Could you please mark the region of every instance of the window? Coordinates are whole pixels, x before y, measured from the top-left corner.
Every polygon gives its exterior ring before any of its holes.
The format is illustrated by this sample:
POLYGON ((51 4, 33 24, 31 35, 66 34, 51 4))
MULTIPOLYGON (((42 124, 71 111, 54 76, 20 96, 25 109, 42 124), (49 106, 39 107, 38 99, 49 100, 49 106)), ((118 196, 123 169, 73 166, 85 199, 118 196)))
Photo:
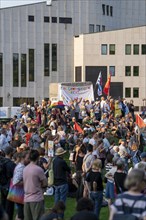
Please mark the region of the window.
POLYGON ((110 15, 112 18, 113 14, 113 8, 114 7, 110 6, 110 15))
POLYGON ((110 44, 109 47, 109 54, 111 55, 115 55, 115 44, 110 44))
POLYGON ((34 22, 34 16, 30 15, 28 17, 28 21, 30 22, 34 22))
POLYGON ((66 18, 60 17, 59 19, 59 23, 70 24, 72 24, 72 18, 66 18))
POLYGON ((94 24, 89 24, 89 33, 93 33, 94 31, 94 24))
POLYGON ((106 9, 107 16, 109 16, 109 4, 108 6, 107 4, 106 9))
POLYGON ((50 57, 50 45, 48 44, 44 44, 44 76, 49 76, 50 74, 50 61, 49 63, 50 57))
POLYGON ((131 66, 126 66, 125 69, 125 76, 131 76, 131 66))
POLYGON ((109 68, 109 72, 111 76, 115 76, 115 66, 110 66, 109 68))
POLYGON ((34 81, 34 49, 29 49, 29 81, 34 81))
POLYGON ((139 66, 133 66, 133 76, 139 76, 139 66))
POLYGON ((32 98, 21 97, 21 98, 14 97, 13 100, 13 106, 19 106, 23 104, 24 103, 26 103, 30 105, 34 105, 34 98, 30 97, 32 98))
POLYGON ((101 47, 101 54, 103 55, 107 55, 107 44, 102 44, 101 47))
POLYGON ((96 25, 96 32, 100 32, 100 25, 96 25))
POLYGON ((57 23, 57 17, 52 17, 52 23, 57 23))
POLYGON ((0 97, 0 107, 4 106, 3 105, 3 99, 4 98, 0 97))
POLYGON ((18 87, 19 85, 19 54, 17 53, 13 53, 13 87, 18 87))
POLYGON ((142 55, 146 55, 146 43, 144 46, 144 44, 141 46, 142 48, 141 47, 142 55))
POLYGON ((76 67, 75 68, 75 82, 81 82, 82 80, 82 67, 80 66, 76 67))
POLYGON ((52 44, 52 71, 57 71, 57 44, 52 44))
POLYGON ((102 31, 105 31, 105 25, 102 25, 102 31))
POLYGON ((3 86, 3 55, 4 54, 0 53, 0 86, 3 86))
POLYGON ((125 88, 125 98, 130 98, 131 96, 131 88, 125 88))
POLYGON ((130 44, 126 44, 125 47, 125 54, 127 55, 131 55, 131 45, 130 44))
POLYGON ((21 54, 21 87, 26 87, 27 85, 27 67, 26 54, 21 54))
POLYGON ((44 21, 45 23, 49 23, 50 22, 50 18, 46 16, 44 16, 44 21))
POLYGON ((137 44, 133 45, 133 53, 134 55, 138 55, 139 53, 139 46, 140 45, 137 44))
POLYGON ((133 98, 139 98, 139 88, 133 88, 133 98))
POLYGON ((105 4, 102 4, 102 10, 104 16, 105 14, 105 4))

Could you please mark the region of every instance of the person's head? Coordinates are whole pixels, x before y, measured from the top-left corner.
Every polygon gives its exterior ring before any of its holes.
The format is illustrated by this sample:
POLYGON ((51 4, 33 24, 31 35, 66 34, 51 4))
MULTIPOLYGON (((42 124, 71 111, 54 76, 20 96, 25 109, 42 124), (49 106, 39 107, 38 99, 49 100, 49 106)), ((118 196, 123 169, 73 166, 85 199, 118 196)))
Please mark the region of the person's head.
POLYGON ((123 171, 125 167, 124 161, 122 159, 118 159, 116 163, 117 169, 118 170, 119 170, 123 171))
POLYGON ((57 148, 57 149, 55 153, 56 156, 63 157, 66 152, 62 147, 61 147, 57 148))
POLYGON ((88 211, 93 211, 94 209, 94 205, 91 199, 87 198, 82 198, 78 201, 76 209, 78 212, 85 210, 88 211))
POLYGON ((11 158, 12 157, 14 152, 14 148, 10 146, 9 146, 5 148, 4 152, 6 156, 11 158))
POLYGON ((130 173, 128 175, 125 181, 125 187, 129 190, 136 192, 141 192, 146 186, 146 177, 145 172, 141 169, 132 169, 130 173))
POLYGON ((29 156, 29 151, 24 151, 19 153, 19 157, 21 162, 24 163, 25 166, 29 164, 30 161, 29 156))
POLYGON ((92 170, 100 170, 102 166, 102 163, 100 159, 98 159, 94 160, 94 162, 92 164, 92 170))
POLYGON ((143 152, 143 154, 142 152, 140 156, 142 161, 146 162, 146 152, 143 152))
POLYGON ((8 220, 8 216, 0 204, 0 220, 8 220))
POLYGON ((87 146, 87 150, 88 152, 92 152, 93 150, 93 145, 89 144, 87 146))
POLYGON ((64 213, 65 209, 66 209, 65 205, 63 201, 58 201, 52 209, 52 212, 58 213, 59 214, 64 213))
POLYGON ((146 173, 146 163, 142 161, 137 164, 137 168, 140 169, 144 170, 146 173))
POLYGON ((33 149, 30 151, 29 157, 31 162, 37 162, 39 158, 39 152, 37 150, 33 149))

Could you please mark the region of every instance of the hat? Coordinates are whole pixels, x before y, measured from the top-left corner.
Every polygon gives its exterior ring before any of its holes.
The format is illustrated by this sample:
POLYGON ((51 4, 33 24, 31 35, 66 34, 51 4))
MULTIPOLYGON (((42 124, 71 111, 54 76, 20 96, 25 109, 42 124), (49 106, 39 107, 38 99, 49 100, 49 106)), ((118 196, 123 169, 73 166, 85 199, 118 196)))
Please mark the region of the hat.
POLYGON ((14 148, 10 146, 9 146, 5 148, 4 152, 6 155, 10 155, 9 154, 14 152, 14 148))
POLYGON ((27 145, 24 143, 22 143, 19 148, 19 149, 23 149, 27 148, 27 145))
POLYGON ((56 150, 55 155, 57 156, 65 154, 67 152, 61 147, 60 147, 56 150))
POLYGON ((140 158, 146 158, 146 152, 142 152, 140 156, 142 157, 140 158))

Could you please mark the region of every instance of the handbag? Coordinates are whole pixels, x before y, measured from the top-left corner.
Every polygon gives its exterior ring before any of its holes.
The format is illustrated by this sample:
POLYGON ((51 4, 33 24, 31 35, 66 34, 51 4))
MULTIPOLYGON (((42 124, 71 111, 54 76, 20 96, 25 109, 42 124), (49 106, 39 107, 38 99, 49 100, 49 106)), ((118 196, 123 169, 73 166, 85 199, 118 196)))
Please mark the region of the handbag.
POLYGON ((24 190, 23 183, 19 183, 14 185, 12 180, 11 178, 9 190, 8 194, 7 199, 15 203, 22 204, 24 204, 24 190))

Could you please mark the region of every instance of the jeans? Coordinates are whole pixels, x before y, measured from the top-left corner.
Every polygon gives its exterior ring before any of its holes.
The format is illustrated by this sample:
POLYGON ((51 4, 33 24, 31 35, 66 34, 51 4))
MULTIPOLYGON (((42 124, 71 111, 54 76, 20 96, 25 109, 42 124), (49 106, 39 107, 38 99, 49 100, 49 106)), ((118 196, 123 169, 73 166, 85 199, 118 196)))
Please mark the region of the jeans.
POLYGON ((103 197, 103 191, 99 191, 95 192, 90 192, 90 197, 94 202, 94 212, 97 216, 97 220, 99 220, 100 209, 101 209, 103 197))
POLYGON ((64 203, 65 204, 67 196, 68 190, 68 184, 62 184, 64 185, 55 186, 55 204, 59 201, 63 201, 64 203))

